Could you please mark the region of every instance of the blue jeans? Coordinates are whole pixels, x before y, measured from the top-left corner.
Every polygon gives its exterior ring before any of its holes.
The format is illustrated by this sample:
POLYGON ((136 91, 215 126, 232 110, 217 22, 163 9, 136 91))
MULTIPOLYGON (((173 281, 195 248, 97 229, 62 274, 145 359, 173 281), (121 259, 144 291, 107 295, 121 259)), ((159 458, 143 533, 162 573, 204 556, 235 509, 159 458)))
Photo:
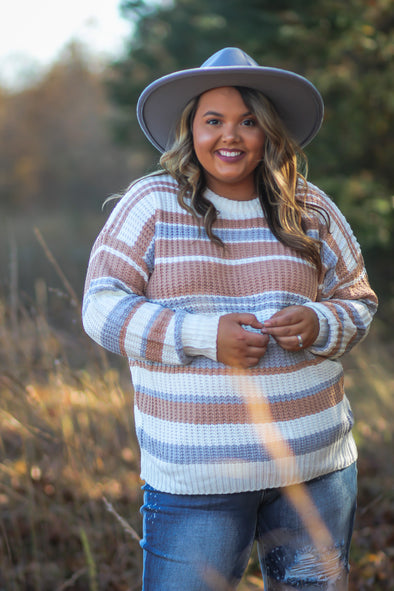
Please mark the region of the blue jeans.
POLYGON ((302 485, 285 488, 223 495, 175 495, 157 491, 146 485, 144 489, 143 522, 143 539, 141 543, 144 556, 143 591, 229 591, 236 588, 246 568, 253 544, 256 539, 265 591, 281 591, 297 589, 327 591, 343 591, 347 589, 349 549, 355 514, 357 486, 357 469, 354 463, 348 468, 317 478, 302 485))

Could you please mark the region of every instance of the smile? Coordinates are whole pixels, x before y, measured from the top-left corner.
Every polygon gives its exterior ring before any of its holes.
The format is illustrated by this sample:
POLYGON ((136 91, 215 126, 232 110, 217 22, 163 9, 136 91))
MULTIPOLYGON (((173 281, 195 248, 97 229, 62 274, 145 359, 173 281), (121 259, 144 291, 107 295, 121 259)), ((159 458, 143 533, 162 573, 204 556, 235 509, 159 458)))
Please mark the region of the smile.
POLYGON ((233 160, 231 161, 237 160, 243 157, 244 156, 244 152, 239 150, 225 150, 221 149, 223 150, 217 150, 216 155, 222 160, 233 160))
POLYGON ((218 154, 219 154, 225 157, 236 157, 242 154, 242 152, 238 150, 236 151, 222 150, 218 150, 218 154))

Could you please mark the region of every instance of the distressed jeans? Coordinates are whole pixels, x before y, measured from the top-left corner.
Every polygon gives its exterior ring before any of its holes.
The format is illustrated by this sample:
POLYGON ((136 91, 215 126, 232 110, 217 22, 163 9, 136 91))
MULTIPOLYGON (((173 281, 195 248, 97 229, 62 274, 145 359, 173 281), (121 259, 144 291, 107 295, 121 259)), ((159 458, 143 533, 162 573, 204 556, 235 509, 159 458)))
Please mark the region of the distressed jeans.
POLYGON ((357 470, 355 463, 348 468, 319 477, 304 484, 281 489, 219 495, 175 495, 157 491, 146 485, 144 489, 142 548, 144 552, 143 591, 228 591, 236 589, 246 568, 253 544, 256 539, 265 591, 281 591, 297 589, 327 591, 345 591, 347 587, 349 550, 356 504, 357 470))

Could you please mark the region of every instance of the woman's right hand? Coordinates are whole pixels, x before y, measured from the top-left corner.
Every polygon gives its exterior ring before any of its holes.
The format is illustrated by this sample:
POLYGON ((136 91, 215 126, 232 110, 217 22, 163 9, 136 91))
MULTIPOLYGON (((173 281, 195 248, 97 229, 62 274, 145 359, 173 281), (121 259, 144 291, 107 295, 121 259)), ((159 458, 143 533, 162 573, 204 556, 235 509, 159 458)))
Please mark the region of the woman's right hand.
POLYGON ((222 316, 219 321, 217 344, 217 359, 226 365, 239 368, 246 369, 256 366, 266 352, 269 336, 246 330, 242 325, 246 325, 256 329, 263 329, 263 324, 259 322, 253 314, 245 313, 233 313, 222 316))

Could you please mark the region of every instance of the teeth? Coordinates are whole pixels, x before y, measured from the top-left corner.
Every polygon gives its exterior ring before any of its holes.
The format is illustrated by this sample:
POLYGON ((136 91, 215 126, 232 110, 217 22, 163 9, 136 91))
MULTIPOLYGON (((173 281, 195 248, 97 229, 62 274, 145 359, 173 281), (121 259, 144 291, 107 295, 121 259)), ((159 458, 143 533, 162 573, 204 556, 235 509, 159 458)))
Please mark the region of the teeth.
POLYGON ((220 150, 219 153, 224 156, 226 157, 230 157, 239 156, 241 153, 241 151, 232 151, 220 150))

